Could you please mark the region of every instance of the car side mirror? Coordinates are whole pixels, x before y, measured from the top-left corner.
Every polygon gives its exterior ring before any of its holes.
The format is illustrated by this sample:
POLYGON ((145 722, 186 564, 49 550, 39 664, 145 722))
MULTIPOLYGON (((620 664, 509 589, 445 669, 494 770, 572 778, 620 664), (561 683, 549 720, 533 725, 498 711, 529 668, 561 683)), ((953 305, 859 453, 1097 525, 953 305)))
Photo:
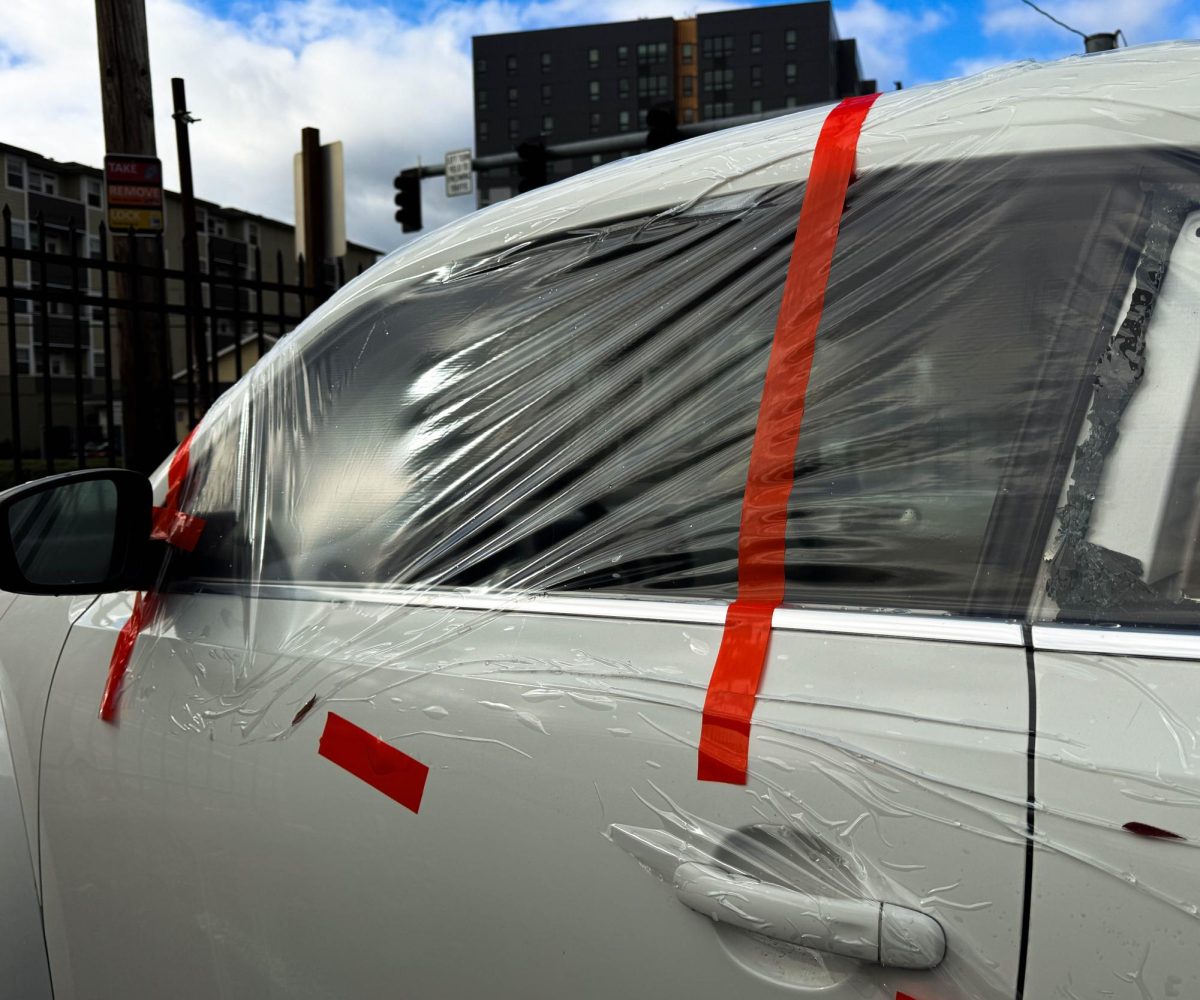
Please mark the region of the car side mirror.
POLYGON ((151 528, 152 520, 152 489, 147 476, 125 469, 80 470, 41 479, 0 493, 0 590, 33 595, 98 594, 145 588, 153 583, 151 528))

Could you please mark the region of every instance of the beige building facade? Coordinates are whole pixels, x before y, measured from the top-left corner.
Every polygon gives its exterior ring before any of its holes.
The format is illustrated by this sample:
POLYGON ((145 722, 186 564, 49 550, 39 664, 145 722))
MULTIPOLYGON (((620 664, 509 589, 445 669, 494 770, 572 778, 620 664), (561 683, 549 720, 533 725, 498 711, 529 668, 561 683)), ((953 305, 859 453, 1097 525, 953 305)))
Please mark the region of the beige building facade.
MULTIPOLYGON (((11 458, 16 445, 12 428, 18 424, 21 454, 33 459, 51 450, 61 461, 76 454, 79 445, 98 451, 118 437, 121 419, 116 310, 108 310, 109 346, 106 350, 105 310, 87 299, 103 295, 101 271, 51 262, 44 265, 13 259, 0 268, 0 462, 11 458), (34 293, 22 297, 19 289, 41 289, 63 300, 43 304, 34 293), (107 402, 110 376, 114 401, 111 419, 107 402), (46 419, 45 397, 49 385, 50 421, 46 419), (76 402, 82 394, 82 415, 76 402)), ((216 279, 216 284, 202 283, 206 352, 218 393, 256 361, 260 344, 267 348, 317 301, 309 295, 303 309, 297 295, 253 288, 259 278, 292 286, 300 281, 292 224, 196 199, 200 271, 216 279)), ((0 210, 7 209, 12 246, 98 260, 112 248, 100 246, 104 211, 103 170, 79 163, 57 161, 28 150, 0 143, 0 210)), ((186 316, 167 312, 165 333, 171 345, 171 370, 176 382, 176 425, 185 431, 190 421, 186 316)), ((164 263, 167 268, 183 270, 183 213, 179 194, 165 191, 164 263)), ((334 286, 373 264, 382 253, 370 247, 349 242, 345 258, 326 267, 327 284, 334 286)), ((185 301, 183 281, 165 281, 166 302, 178 306, 185 301)), ((145 318, 162 327, 162 314, 145 318)))

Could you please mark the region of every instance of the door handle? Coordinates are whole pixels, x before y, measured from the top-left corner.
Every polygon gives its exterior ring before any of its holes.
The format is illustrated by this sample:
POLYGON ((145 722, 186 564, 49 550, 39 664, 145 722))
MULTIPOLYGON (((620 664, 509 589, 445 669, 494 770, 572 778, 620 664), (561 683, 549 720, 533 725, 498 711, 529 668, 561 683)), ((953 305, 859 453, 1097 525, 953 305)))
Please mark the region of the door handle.
POLYGON ((824 897, 742 876, 708 864, 686 862, 675 868, 673 881, 678 899, 690 908, 721 923, 778 940, 887 967, 909 969, 933 969, 943 960, 946 948, 944 930, 932 916, 907 908, 874 900, 824 897))

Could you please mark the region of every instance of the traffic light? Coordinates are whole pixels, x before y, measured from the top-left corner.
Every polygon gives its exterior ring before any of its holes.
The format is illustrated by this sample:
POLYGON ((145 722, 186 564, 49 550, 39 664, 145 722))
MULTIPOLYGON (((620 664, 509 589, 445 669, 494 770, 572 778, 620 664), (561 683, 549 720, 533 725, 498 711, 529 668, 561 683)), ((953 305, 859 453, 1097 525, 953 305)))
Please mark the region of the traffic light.
POLYGON ((670 102, 664 102, 655 105, 649 109, 647 116, 647 130, 646 146, 647 150, 655 150, 679 141, 684 137, 679 133, 676 123, 676 116, 674 104, 670 102))
POLYGON ((517 153, 519 157, 518 170, 518 192, 525 193, 548 183, 547 169, 548 158, 544 140, 539 137, 525 140, 517 146, 517 153))
POLYGON ((421 175, 420 167, 403 169, 393 180, 397 193, 394 200, 399 209, 395 212, 395 220, 402 225, 402 231, 406 233, 419 231, 422 227, 421 195, 420 188, 421 175))

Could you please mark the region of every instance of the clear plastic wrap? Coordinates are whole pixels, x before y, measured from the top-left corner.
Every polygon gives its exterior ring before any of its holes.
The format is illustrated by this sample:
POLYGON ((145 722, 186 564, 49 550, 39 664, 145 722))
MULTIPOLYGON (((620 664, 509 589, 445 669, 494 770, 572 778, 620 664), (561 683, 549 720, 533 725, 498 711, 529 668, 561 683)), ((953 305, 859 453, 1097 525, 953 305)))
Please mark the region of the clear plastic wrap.
MULTIPOLYGON (((711 907, 725 955, 767 982, 874 998, 1068 996, 1083 949, 1029 958, 1029 933, 1053 936, 1034 875, 1042 857, 1071 858, 1089 871, 1093 907, 1119 906, 1123 891, 1168 907, 1146 925, 1173 935, 1182 905, 1170 871, 1200 889, 1191 867, 1092 842, 1124 829, 1113 809, 1075 801, 1056 773, 1106 756, 1064 689, 1122 687, 1156 719, 1170 717, 1150 686, 1099 657, 1044 657, 1029 630, 1120 624, 1194 630, 1198 492, 1192 378, 1122 438, 1145 372, 1153 371, 1160 292, 1174 326, 1187 322, 1191 278, 1171 279, 1172 256, 1200 223, 1199 50, 1180 46, 1023 69, 881 98, 866 119, 829 274, 807 389, 786 502, 785 602, 777 611, 745 790, 702 786, 693 775, 701 706, 729 604, 739 595, 739 526, 766 371, 814 146, 826 109, 719 135, 584 175, 477 215, 398 252, 350 285, 220 399, 191 440, 179 508, 205 523, 195 550, 170 553, 155 619, 138 644, 126 688, 127 709, 165 712, 178 736, 234 747, 316 740, 313 719, 360 706, 367 729, 424 757, 431 789, 473 789, 477 798, 441 808, 494 834, 509 853, 567 873, 566 850, 533 829, 545 814, 608 837, 593 866, 628 852, 703 913, 700 887, 730 883, 711 907), (1111 469, 1171 421, 1154 530, 1123 542, 1139 499, 1114 499, 1150 474, 1111 469), (832 948, 805 948, 806 936, 861 900, 880 904, 880 942, 846 931, 832 948), (820 918, 772 937, 777 898, 755 911, 757 883, 803 891, 820 918), (918 976, 895 955, 938 953, 921 913, 945 931, 945 956, 918 976), (1038 670, 1055 707, 1037 715, 1038 670), (493 785, 534 806, 507 811, 493 785), (1184 109, 1166 105, 1183 80, 1192 88, 1184 109), (1121 873, 1144 863, 1155 874, 1148 885, 1121 873)), ((1191 809, 1200 801, 1195 713, 1167 725, 1180 754, 1170 793, 1191 809)), ((551 939, 569 939, 543 899, 565 900, 539 885, 525 917, 551 939)), ((483 914, 516 883, 475 868, 483 914)), ((1138 970, 1114 964, 1094 981, 1139 988, 1138 970)), ((675 995, 706 996, 702 962, 675 995)), ((100 604, 95 628, 111 628, 123 609, 100 604)), ((1197 965, 1163 974, 1200 987, 1197 965)), ((645 995, 670 972, 647 963, 645 995)), ((1105 781, 1136 780, 1106 757, 1105 781)), ((1136 772, 1153 787, 1154 760, 1136 772)))
MULTIPOLYGON (((351 583, 379 588, 474 587, 521 592, 568 591, 729 599, 735 594, 738 517, 764 373, 803 186, 767 188, 549 236, 382 286, 345 317, 301 331, 232 391, 192 444, 193 486, 183 505, 210 524, 185 572, 189 577, 275 583, 351 583)), ((1030 571, 1030 545, 994 537, 1001 517, 1046 516, 1048 459, 1063 451, 1074 399, 1090 378, 1099 337, 1110 327, 1148 221, 1148 188, 1185 181, 1196 165, 1171 154, 1123 149, 1113 153, 1020 155, 865 174, 851 189, 820 330, 789 508, 788 600, 792 603, 1022 616, 1017 577, 1030 571)))

